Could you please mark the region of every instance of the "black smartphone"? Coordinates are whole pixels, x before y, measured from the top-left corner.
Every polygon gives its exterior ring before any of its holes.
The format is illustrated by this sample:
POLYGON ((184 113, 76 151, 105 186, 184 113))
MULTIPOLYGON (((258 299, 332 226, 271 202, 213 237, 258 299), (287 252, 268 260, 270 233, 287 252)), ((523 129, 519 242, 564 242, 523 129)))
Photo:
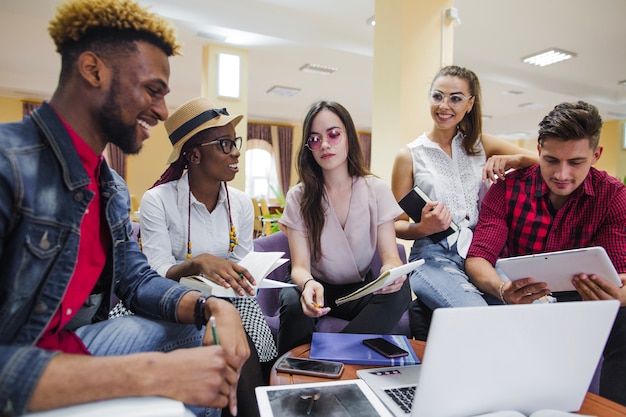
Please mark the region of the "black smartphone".
POLYGON ((396 345, 383 338, 364 339, 362 343, 379 353, 388 358, 395 358, 399 357, 408 356, 408 352, 396 345))
POLYGON ((276 366, 276 370, 282 372, 329 378, 339 378, 343 372, 344 364, 340 362, 317 360, 304 358, 286 357, 281 360, 276 366))

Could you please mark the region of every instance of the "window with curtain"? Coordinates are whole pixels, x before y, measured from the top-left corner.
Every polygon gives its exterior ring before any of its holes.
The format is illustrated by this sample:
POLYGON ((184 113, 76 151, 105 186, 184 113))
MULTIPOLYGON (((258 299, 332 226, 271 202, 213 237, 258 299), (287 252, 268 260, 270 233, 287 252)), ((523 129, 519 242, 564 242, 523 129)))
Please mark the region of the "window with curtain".
POLYGON ((277 199, 278 181, 276 173, 276 164, 273 155, 266 149, 260 148, 248 149, 246 151, 246 181, 245 192, 250 196, 259 199, 264 199, 268 201, 277 199))
POLYGON ((245 173, 246 171, 245 191, 250 197, 263 198, 268 201, 275 200, 281 200, 289 186, 291 174, 291 159, 293 128, 289 126, 281 126, 259 123, 248 123, 248 139, 246 143, 246 153, 245 158, 246 162, 245 173))

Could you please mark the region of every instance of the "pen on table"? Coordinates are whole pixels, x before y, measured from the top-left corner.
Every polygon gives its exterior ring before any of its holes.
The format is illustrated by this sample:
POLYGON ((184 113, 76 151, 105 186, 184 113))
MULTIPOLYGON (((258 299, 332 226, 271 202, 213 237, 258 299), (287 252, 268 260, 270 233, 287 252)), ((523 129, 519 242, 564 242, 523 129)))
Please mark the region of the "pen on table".
POLYGON ((211 316, 209 320, 215 345, 219 345, 219 340, 217 332, 215 316, 211 316))

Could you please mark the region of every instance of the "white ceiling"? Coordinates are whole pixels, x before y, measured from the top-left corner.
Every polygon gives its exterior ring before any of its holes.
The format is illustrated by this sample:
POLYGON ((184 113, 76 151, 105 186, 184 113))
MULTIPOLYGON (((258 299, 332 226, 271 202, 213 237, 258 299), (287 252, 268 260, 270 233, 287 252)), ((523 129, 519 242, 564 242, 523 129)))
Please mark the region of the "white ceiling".
MULTIPOLYGON (((248 118, 299 124, 309 105, 318 98, 339 101, 349 109, 358 127, 365 130, 371 127, 373 29, 365 21, 374 14, 375 0, 139 0, 154 11, 171 19, 184 45, 184 56, 171 58, 171 94, 167 96, 168 106, 173 108, 200 94, 201 49, 205 42, 216 42, 215 37, 226 37, 226 43, 249 50, 249 99, 248 118), (304 73, 298 70, 305 62, 338 67, 338 71, 330 77, 304 73), (269 95, 265 92, 274 85, 296 87, 303 91, 292 97, 269 95)), ((626 23, 626 0, 455 0, 462 24, 455 27, 454 62, 472 69, 479 75, 483 90, 484 114, 484 131, 507 137, 532 137, 541 118, 558 102, 583 99, 598 106, 605 120, 626 119, 626 87, 618 85, 618 81, 626 79, 626 23), (522 63, 519 58, 550 47, 557 47, 577 53, 576 59, 541 68, 522 63), (526 110, 519 105, 534 102, 539 108, 526 110), (516 95, 504 94, 510 90, 522 93, 516 95)), ((53 17, 57 2, 49 0, 0 0, 0 95, 48 99, 57 83, 60 62, 47 32, 48 21, 53 17)), ((425 98, 423 111, 428 111, 425 98)))

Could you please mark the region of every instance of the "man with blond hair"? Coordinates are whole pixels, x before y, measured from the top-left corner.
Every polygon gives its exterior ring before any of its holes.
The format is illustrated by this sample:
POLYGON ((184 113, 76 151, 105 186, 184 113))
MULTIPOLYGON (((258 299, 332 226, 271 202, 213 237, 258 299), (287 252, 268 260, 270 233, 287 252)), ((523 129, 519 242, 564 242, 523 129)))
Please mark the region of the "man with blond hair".
POLYGON ((231 413, 237 413, 236 390, 240 370, 250 352, 237 310, 228 302, 207 296, 157 274, 151 269, 132 237, 128 191, 123 180, 107 166, 102 154, 107 144, 112 142, 127 153, 138 153, 151 128, 168 116, 164 98, 169 91, 169 57, 178 54, 180 49, 169 23, 130 0, 72 0, 60 6, 48 29, 63 60, 58 85, 52 98, 22 122, 0 125, 0 415, 17 415, 100 400, 136 396, 161 396, 183 401, 201 415, 229 405, 231 413), (136 315, 106 321, 112 289, 136 315), (210 316, 215 317, 221 345, 216 347, 211 332, 202 330, 210 316))

